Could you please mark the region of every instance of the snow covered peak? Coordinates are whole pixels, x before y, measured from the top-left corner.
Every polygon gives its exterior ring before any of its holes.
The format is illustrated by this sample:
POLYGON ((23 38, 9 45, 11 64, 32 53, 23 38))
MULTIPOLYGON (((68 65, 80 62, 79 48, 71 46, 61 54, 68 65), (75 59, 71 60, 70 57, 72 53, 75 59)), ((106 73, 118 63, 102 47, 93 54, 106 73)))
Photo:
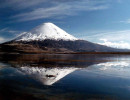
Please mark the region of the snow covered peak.
POLYGON ((20 36, 15 39, 17 41, 28 41, 39 40, 41 41, 46 39, 57 40, 67 40, 65 41, 72 40, 70 41, 78 40, 78 39, 71 35, 66 32, 52 23, 47 22, 49 23, 44 23, 31 30, 30 32, 25 32, 25 33, 20 35, 20 36))

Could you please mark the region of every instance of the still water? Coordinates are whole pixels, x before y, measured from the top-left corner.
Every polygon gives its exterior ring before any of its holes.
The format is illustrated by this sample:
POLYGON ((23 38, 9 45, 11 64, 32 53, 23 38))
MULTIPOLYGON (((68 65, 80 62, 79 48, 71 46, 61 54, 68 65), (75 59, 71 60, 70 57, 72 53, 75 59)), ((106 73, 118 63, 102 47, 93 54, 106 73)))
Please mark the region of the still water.
POLYGON ((27 54, 23 55, 15 55, 11 54, 13 55, 1 55, 0 58, 0 100, 130 100, 130 56, 128 55, 87 55, 81 54, 83 55, 76 54, 78 55, 70 54, 60 54, 54 55, 50 54, 44 55, 40 54, 40 55, 33 54, 31 55, 27 54))

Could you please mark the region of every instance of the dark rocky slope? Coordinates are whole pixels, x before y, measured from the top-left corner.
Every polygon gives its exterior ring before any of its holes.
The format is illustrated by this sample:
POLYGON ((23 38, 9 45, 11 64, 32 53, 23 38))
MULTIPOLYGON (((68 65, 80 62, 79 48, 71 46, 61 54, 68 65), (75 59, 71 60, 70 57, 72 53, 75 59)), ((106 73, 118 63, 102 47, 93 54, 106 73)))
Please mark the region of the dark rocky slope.
POLYGON ((0 50, 1 52, 14 53, 67 53, 84 52, 122 52, 126 50, 124 50, 115 49, 110 47, 109 47, 93 43, 83 40, 70 41, 66 41, 60 40, 59 41, 55 40, 51 40, 47 39, 49 40, 39 41, 12 41, 4 43, 0 45, 0 50))

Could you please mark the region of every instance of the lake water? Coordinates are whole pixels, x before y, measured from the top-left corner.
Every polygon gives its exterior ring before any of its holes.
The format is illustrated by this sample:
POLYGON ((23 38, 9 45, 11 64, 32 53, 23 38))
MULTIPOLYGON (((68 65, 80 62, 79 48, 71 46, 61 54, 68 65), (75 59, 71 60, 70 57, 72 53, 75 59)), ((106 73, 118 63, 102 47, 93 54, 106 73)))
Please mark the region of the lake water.
POLYGON ((37 55, 35 54, 15 55, 11 54, 13 55, 1 55, 0 58, 0 100, 130 100, 130 56, 128 55, 89 55, 81 54, 83 55, 77 54, 78 55, 70 54, 55 54, 57 55, 49 54, 44 55, 42 54, 37 55))

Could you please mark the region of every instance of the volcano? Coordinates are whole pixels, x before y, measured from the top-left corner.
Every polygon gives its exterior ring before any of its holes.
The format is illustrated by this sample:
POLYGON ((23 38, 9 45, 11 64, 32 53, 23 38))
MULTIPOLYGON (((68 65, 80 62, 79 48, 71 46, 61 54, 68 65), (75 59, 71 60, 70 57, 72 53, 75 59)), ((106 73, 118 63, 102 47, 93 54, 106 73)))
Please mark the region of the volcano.
POLYGON ((121 50, 105 46, 90 42, 85 40, 81 40, 71 35, 60 28, 52 23, 44 23, 36 27, 30 31, 29 32, 25 32, 21 34, 13 40, 2 44, 0 44, 0 52, 5 53, 71 53, 88 52, 117 52, 121 51, 121 50))

